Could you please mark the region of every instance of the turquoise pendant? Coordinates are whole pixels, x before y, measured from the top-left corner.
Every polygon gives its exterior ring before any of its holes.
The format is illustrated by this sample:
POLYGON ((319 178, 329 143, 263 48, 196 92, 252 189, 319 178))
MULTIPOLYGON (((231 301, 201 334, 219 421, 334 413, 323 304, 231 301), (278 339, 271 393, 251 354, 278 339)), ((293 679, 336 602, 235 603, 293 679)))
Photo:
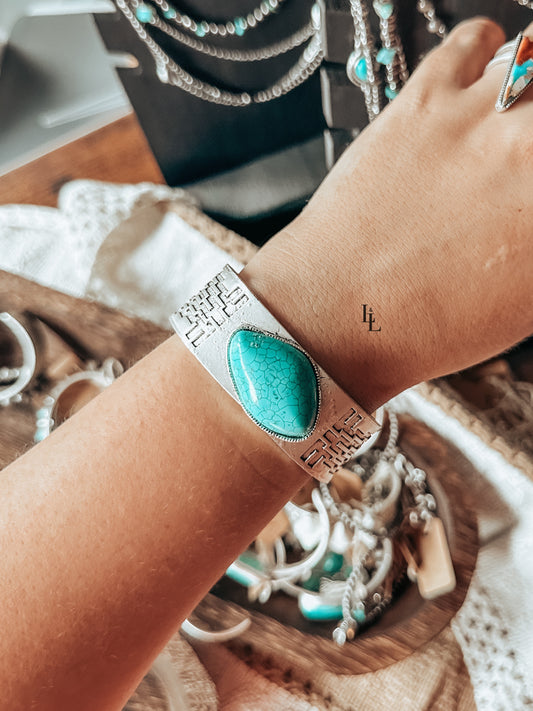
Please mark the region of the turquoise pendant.
POLYGON ((249 329, 239 329, 231 337, 228 344, 227 355, 229 371, 239 400, 245 410, 252 419, 269 433, 288 440, 304 440, 313 430, 318 415, 319 395, 317 375, 313 366, 306 354, 291 344, 268 334, 249 329))
POLYGON ((377 62, 383 65, 388 65, 392 62, 396 53, 396 49, 383 47, 378 51, 376 58, 377 62))
POLYGON ((374 9, 380 18, 387 20, 391 17, 394 11, 394 7, 393 3, 389 2, 384 2, 379 0, 375 0, 373 4, 374 9))
POLYGON ((135 14, 138 21, 144 23, 148 23, 152 21, 154 15, 154 11, 149 5, 142 3, 136 8, 135 14))

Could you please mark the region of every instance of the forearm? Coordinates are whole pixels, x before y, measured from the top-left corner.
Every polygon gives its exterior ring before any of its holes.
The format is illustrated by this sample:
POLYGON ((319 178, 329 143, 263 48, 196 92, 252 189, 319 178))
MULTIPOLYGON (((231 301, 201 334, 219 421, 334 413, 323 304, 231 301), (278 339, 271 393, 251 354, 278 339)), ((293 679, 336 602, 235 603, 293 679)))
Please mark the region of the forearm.
POLYGON ((55 710, 118 709, 165 641, 231 562, 299 486, 306 476, 244 414, 174 337, 157 349, 77 415, 3 472, 0 537, 2 556, 0 583, 3 617, 0 651, 1 708, 12 710, 34 707, 55 710))
MULTIPOLYGON (((118 709, 165 641, 222 572, 306 478, 173 337, 43 442, 3 472, 0 512, 2 631, 0 638, 0 708, 12 711, 35 707, 41 711, 112 711, 118 709)), ((502 121, 492 109, 498 86, 493 73, 481 78, 482 69, 504 37, 496 27, 478 20, 455 32, 424 64, 393 103, 350 148, 301 216, 252 260, 242 278, 311 356, 368 412, 412 383, 472 364, 517 342, 532 331, 530 270, 533 257, 530 235, 531 175, 524 143, 531 120, 525 100, 502 121), (363 302, 373 308, 381 332, 370 332, 361 319, 363 302)))
MULTIPOLYGON (((4 471, 0 513, 0 549, 4 551, 0 589, 5 613, 0 658, 10 662, 0 667, 0 685, 5 691, 1 707, 14 711, 36 704, 39 709, 118 709, 171 634, 228 566, 308 477, 246 415, 174 336, 125 374, 117 382, 44 441, 4 471)), ((317 301, 327 310, 319 278, 321 265, 305 264, 306 285, 293 282, 299 268, 288 270, 276 250, 269 250, 250 264, 243 276, 295 336, 303 339, 313 357, 325 359, 356 401, 363 394, 362 406, 381 404, 381 391, 370 389, 369 382, 377 382, 363 340, 356 353, 344 347, 344 362, 332 356, 345 338, 344 329, 350 319, 340 318, 306 332, 317 301), (358 392, 358 380, 367 384, 358 392)), ((279 241, 289 244, 293 236, 282 235, 279 241)))

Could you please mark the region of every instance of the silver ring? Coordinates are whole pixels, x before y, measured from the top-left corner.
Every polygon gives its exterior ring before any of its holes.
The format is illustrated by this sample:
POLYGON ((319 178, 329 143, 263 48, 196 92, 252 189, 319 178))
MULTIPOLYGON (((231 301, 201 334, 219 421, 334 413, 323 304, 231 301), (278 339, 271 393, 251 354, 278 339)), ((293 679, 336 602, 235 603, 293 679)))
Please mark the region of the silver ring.
POLYGON ((22 365, 16 368, 10 369, 2 369, 3 374, 8 381, 11 374, 15 378, 7 385, 0 388, 0 406, 7 406, 11 401, 15 400, 31 381, 35 373, 37 359, 35 345, 29 333, 23 325, 15 318, 6 312, 0 312, 0 323, 4 325, 11 333, 17 342, 21 350, 23 361, 22 365))
POLYGON ((510 108, 523 94, 533 82, 533 40, 520 32, 513 41, 502 46, 498 51, 487 67, 507 61, 508 67, 495 106, 496 112, 503 112, 510 108))
POLYGON ((121 375, 123 371, 122 363, 113 358, 107 358, 101 368, 95 370, 95 366, 90 364, 87 370, 77 372, 65 378, 54 387, 50 393, 46 396, 42 405, 36 412, 36 428, 34 439, 36 443, 46 438, 60 423, 58 419, 58 403, 65 392, 73 385, 80 382, 92 382, 100 392, 113 383, 115 379, 121 375))

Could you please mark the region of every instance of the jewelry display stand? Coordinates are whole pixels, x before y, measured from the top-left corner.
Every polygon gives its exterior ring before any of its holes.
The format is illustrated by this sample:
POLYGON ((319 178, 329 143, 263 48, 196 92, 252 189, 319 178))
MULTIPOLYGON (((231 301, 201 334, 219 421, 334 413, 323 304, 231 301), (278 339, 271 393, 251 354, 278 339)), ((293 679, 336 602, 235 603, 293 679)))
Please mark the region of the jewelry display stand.
MULTIPOLYGON (((139 68, 117 70, 165 178, 169 185, 181 185, 222 172, 254 160, 260 156, 303 142, 320 133, 325 126, 318 73, 286 95, 272 101, 240 108, 221 106, 203 101, 158 79, 153 59, 145 44, 139 39, 122 12, 95 15, 97 25, 108 50, 129 53, 138 60, 139 68)), ((335 91, 333 117, 328 121, 329 129, 360 130, 367 124, 361 91, 349 83, 345 75, 345 64, 353 45, 353 29, 348 0, 319 0, 325 22, 321 30, 325 55, 326 84, 333 82, 335 91)), ((292 66, 299 55, 301 47, 263 62, 229 62, 207 56, 176 42, 160 31, 153 34, 166 53, 195 75, 224 88, 253 91, 271 84, 292 66)), ((297 2, 287 0, 258 28, 247 31, 243 37, 225 38, 223 47, 253 49, 274 43, 296 31, 309 21, 313 1, 297 2)), ((502 24, 510 37, 530 20, 531 11, 510 0, 489 3, 483 0, 443 0, 436 2, 437 11, 448 27, 475 15, 489 15, 502 24)), ((438 40, 426 30, 426 19, 416 9, 415 0, 399 0, 398 5, 399 32, 404 41, 408 65, 411 70, 418 61, 438 40)), ((257 5, 249 0, 228 0, 222 9, 217 0, 190 0, 177 6, 195 17, 234 17, 244 15, 257 5)), ((377 17, 371 16, 372 25, 377 23, 377 17)))

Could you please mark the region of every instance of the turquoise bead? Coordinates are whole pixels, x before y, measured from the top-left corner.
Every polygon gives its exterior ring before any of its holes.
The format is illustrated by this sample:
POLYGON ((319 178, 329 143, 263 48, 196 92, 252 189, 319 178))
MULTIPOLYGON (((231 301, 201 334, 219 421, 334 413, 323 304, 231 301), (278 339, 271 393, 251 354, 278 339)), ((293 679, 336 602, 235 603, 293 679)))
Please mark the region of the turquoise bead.
POLYGON ((203 37, 206 35, 206 31, 205 30, 201 25, 197 25, 196 29, 195 30, 195 34, 199 37, 203 37))
POLYGON ((299 597, 298 605, 302 614, 306 619, 319 622, 334 621, 341 619, 343 615, 341 605, 324 604, 319 597, 312 593, 302 593, 299 597))
POLYGON ((138 21, 144 23, 150 22, 153 18, 153 9, 148 5, 141 3, 136 9, 135 14, 138 21))
POLYGON ((391 87, 387 86, 385 88, 385 96, 390 100, 392 100, 397 97, 398 93, 396 90, 391 89, 391 87))
POLYGON ((239 556, 238 560, 243 563, 262 572, 263 568, 257 557, 250 553, 244 552, 239 556))
POLYGON ((332 574, 336 573, 342 569, 344 563, 344 559, 343 555, 333 552, 329 552, 326 556, 323 562, 323 570, 325 573, 332 574))
POLYGON ((164 11, 164 13, 163 14, 166 19, 174 19, 177 15, 176 10, 172 9, 174 8, 169 8, 168 10, 164 11))
POLYGON ((362 81, 367 81, 368 77, 367 63, 365 58, 360 58, 355 67, 355 73, 358 79, 362 81))
POLYGON ((388 65, 393 61, 396 51, 394 48, 390 48, 382 47, 378 52, 376 58, 377 62, 383 65, 388 65))
POLYGON ((388 20, 392 16, 394 9, 393 3, 385 2, 380 2, 380 0, 376 0, 373 4, 376 13, 383 19, 388 20))
POLYGON ((248 329, 239 329, 229 339, 227 354, 229 371, 241 404, 251 418, 270 433, 291 440, 305 439, 314 427, 318 412, 319 395, 317 376, 310 360, 304 353, 294 346, 271 335, 248 329))
POLYGON ((364 610, 360 609, 356 609, 352 610, 352 616, 357 623, 361 624, 365 621, 366 617, 364 610))
POLYGON ((246 30, 246 23, 243 17, 236 17, 234 20, 235 34, 239 36, 243 36, 246 30))
POLYGON ((308 579, 301 584, 304 589, 309 591, 318 592, 320 588, 320 581, 321 579, 319 575, 311 575, 308 579))
POLYGON ((255 573, 249 572, 238 568, 232 564, 226 571, 227 577, 244 586, 249 587, 257 584, 259 579, 255 573))

